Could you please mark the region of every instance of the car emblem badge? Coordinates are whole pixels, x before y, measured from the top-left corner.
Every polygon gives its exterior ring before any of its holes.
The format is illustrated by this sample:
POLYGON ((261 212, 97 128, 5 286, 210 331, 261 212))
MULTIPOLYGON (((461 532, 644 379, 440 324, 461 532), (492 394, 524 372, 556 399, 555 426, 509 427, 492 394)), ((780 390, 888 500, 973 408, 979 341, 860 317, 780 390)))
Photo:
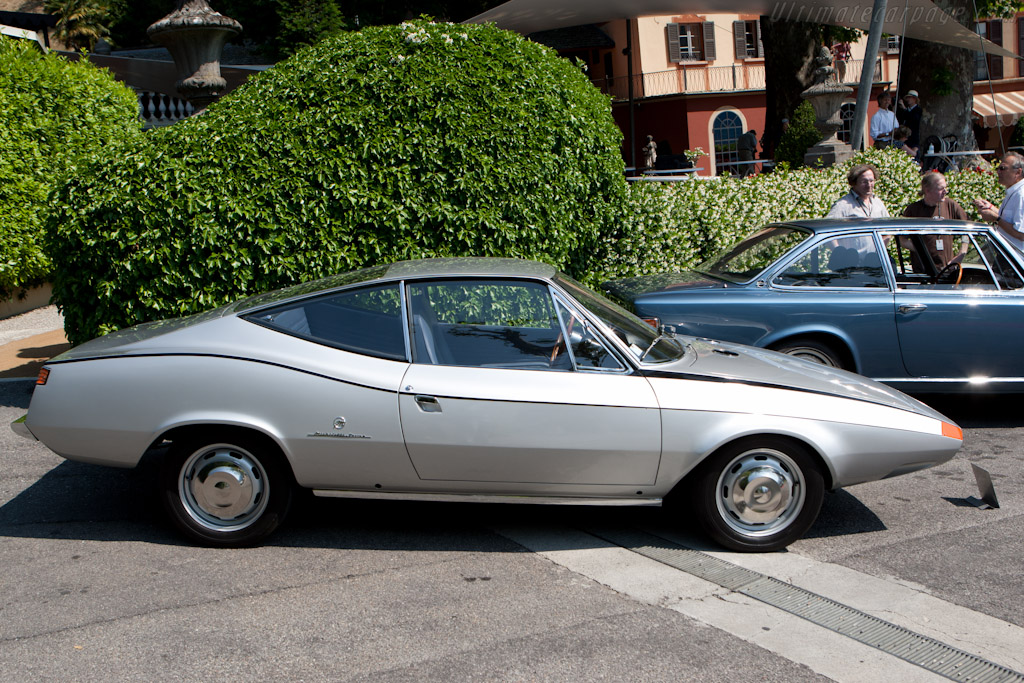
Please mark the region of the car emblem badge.
POLYGON ((339 416, 334 419, 333 426, 336 431, 330 432, 318 431, 308 434, 307 437, 322 438, 335 438, 358 439, 370 439, 371 437, 362 434, 342 433, 339 431, 344 429, 347 423, 344 417, 339 416))

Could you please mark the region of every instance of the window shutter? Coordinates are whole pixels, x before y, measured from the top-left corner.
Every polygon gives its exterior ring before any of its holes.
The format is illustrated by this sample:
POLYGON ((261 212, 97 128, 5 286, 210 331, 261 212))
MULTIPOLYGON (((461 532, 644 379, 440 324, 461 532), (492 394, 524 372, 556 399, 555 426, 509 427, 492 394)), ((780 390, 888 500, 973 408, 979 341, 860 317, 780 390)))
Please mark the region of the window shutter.
POLYGON ((757 51, 757 57, 762 58, 764 57, 764 50, 763 46, 761 28, 761 23, 759 18, 756 22, 757 51))
POLYGON ((735 59, 740 60, 747 58, 745 31, 746 27, 746 22, 742 21, 734 21, 733 25, 735 52, 735 59))
POLYGON ((703 58, 707 61, 714 61, 716 58, 716 52, 714 30, 714 22, 703 22, 702 28, 704 52, 703 58))
POLYGON ((679 32, 679 24, 675 23, 668 23, 667 28, 668 54, 670 62, 677 63, 681 62, 679 32))
MULTIPOLYGON (((1003 60, 1001 56, 995 55, 989 55, 989 63, 990 77, 993 79, 999 79, 1003 78, 1003 60)), ((1001 46, 1003 38, 1002 33, 1002 21, 997 19, 990 22, 989 31, 989 40, 996 44, 1001 46)))
MULTIPOLYGON (((1017 23, 1018 48, 1017 53, 1019 55, 1024 55, 1024 19, 1018 18, 1017 23)), ((1014 60, 1018 62, 1018 76, 1024 76, 1024 61, 1020 60, 1014 60)))

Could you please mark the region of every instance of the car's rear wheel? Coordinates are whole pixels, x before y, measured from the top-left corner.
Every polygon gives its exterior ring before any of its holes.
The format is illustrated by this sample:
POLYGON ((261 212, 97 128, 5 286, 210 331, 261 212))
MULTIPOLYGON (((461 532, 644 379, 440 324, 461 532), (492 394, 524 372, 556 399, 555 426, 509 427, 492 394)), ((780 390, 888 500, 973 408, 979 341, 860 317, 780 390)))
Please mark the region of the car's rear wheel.
POLYGON ((830 346, 822 342, 812 339, 796 339, 774 347, 777 351, 827 366, 844 369, 844 364, 839 354, 830 346))
POLYGON ((695 474, 691 489, 691 502, 698 521, 709 535, 718 543, 733 550, 748 552, 764 552, 780 550, 804 535, 816 519, 824 496, 824 479, 815 460, 803 446, 784 438, 766 436, 747 438, 726 446, 708 460, 695 474))
POLYGON ((205 545, 221 547, 238 547, 256 544, 275 530, 285 518, 291 503, 293 484, 280 453, 272 442, 253 435, 228 430, 221 434, 211 431, 176 440, 164 461, 161 473, 161 493, 164 506, 175 526, 191 539, 205 545))

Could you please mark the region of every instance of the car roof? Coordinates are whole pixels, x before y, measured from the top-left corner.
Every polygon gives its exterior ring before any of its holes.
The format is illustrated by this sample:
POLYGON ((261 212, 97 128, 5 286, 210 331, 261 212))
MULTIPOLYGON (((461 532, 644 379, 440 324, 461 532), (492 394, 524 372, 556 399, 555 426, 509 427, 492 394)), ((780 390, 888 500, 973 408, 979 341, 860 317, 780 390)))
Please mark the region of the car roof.
POLYGON ((785 221, 774 224, 789 226, 810 231, 815 234, 823 234, 843 232, 871 230, 904 229, 918 227, 929 230, 943 230, 988 229, 987 224, 977 222, 945 219, 938 221, 932 218, 917 218, 889 217, 887 218, 830 218, 785 221))
POLYGON ((246 298, 230 306, 232 312, 241 314, 256 309, 345 287, 377 282, 383 283, 407 279, 454 277, 527 277, 553 279, 558 273, 557 269, 548 264, 523 259, 488 257, 443 257, 402 261, 343 273, 246 298))

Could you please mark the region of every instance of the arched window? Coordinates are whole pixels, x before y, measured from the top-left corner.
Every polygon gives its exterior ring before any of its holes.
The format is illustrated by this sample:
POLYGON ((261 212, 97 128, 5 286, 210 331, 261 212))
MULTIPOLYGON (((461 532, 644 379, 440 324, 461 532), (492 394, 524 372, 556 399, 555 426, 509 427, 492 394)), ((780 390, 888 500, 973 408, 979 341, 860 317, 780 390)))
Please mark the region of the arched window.
POLYGON ((843 142, 849 144, 852 138, 852 127, 855 114, 856 105, 853 103, 843 103, 840 108, 840 116, 842 125, 837 135, 843 142))
POLYGON ((712 130, 717 174, 728 172, 737 174, 737 167, 730 163, 739 160, 737 148, 737 140, 743 132, 741 119, 736 112, 727 110, 717 114, 713 122, 712 130))

